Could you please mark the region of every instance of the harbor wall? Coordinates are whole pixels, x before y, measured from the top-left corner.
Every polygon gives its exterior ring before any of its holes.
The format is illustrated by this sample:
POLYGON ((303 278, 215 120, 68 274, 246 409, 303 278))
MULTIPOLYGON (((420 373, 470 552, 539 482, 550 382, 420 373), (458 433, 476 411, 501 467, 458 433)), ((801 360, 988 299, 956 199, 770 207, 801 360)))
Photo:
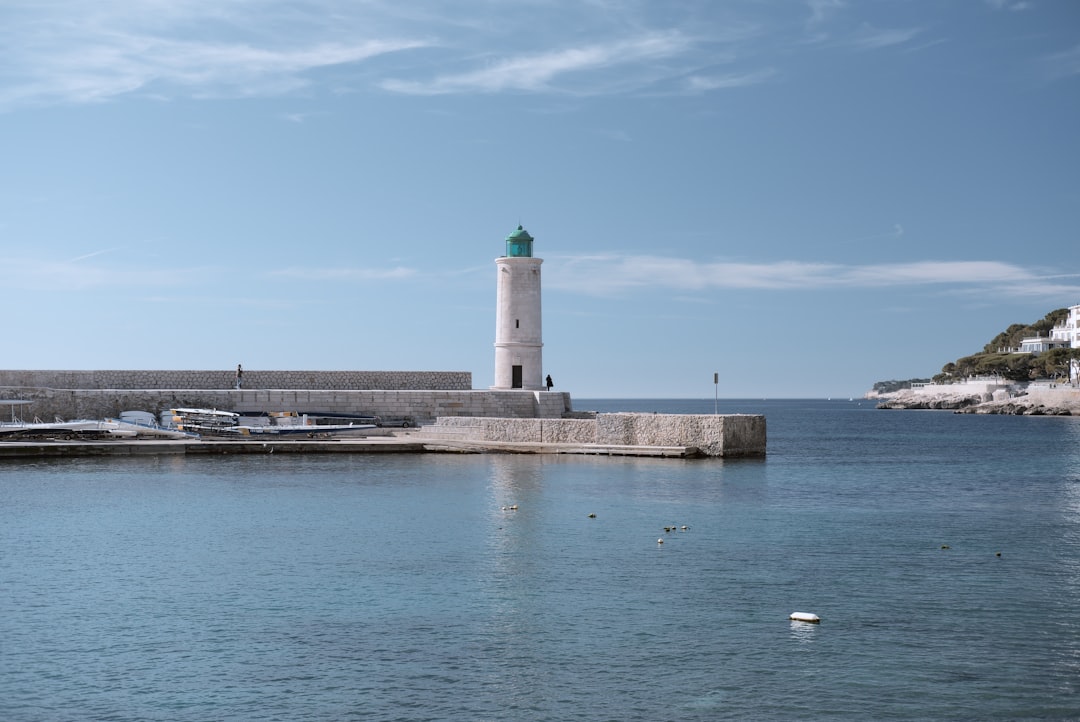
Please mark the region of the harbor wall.
POLYGON ((425 430, 426 434, 473 442, 532 443, 597 445, 611 446, 694 447, 704 456, 727 457, 765 456, 766 452, 766 421, 763 415, 707 415, 620 413, 599 413, 591 418, 576 419, 482 418, 440 417, 436 425, 425 430))
MULTIPOLYGON (((0 370, 0 387, 13 387, 63 389, 163 390, 186 389, 233 389, 236 384, 236 368, 221 370, 0 370)), ((472 373, 465 371, 314 371, 252 370, 244 369, 242 389, 310 390, 472 390, 472 373)))
POLYGON ((146 411, 157 415, 172 408, 185 407, 209 408, 255 414, 285 411, 366 415, 376 415, 388 420, 409 420, 419 423, 429 423, 439 416, 558 418, 571 411, 571 398, 568 392, 521 391, 340 390, 336 391, 264 389, 223 390, 207 389, 57 389, 34 387, 0 387, 0 398, 28 400, 32 402, 16 411, 25 420, 32 420, 34 416, 50 422, 57 416, 64 419, 97 419, 118 417, 122 411, 135 410, 146 411))
POLYGON ((423 433, 472 441, 655 447, 695 447, 702 455, 723 457, 762 456, 766 453, 766 417, 758 415, 704 415, 574 412, 568 392, 524 390, 472 390, 470 372, 244 371, 242 389, 233 388, 236 371, 0 371, 0 398, 26 400, 29 404, 12 408, 22 420, 85 419, 117 418, 124 411, 146 411, 156 415, 180 407, 211 408, 249 414, 281 412, 377 415, 385 420, 429 424, 423 433))

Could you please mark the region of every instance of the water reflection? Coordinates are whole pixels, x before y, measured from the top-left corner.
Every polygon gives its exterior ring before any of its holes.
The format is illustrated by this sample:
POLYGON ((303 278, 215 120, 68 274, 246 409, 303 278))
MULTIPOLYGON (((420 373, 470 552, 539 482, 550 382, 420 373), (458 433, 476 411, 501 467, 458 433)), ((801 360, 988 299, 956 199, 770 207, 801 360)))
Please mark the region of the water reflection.
POLYGON ((1065 508, 1070 513, 1080 515, 1080 421, 1066 425, 1063 442, 1065 463, 1065 488, 1063 493, 1065 501, 1065 508))
POLYGON ((544 465, 541 458, 493 455, 487 458, 488 504, 486 515, 488 520, 487 551, 481 563, 487 567, 478 572, 481 589, 477 599, 485 609, 484 631, 478 640, 485 687, 501 690, 503 704, 509 709, 518 709, 528 705, 536 689, 552 686, 551 681, 537 672, 544 667, 538 660, 537 646, 548 631, 543 627, 545 573, 536 549, 544 543, 540 536, 543 525, 544 465))
POLYGON ((792 620, 790 623, 791 636, 792 640, 801 644, 808 644, 815 641, 819 626, 815 624, 792 620))
POLYGON ((544 481, 544 466, 540 458, 505 455, 488 456, 488 479, 489 501, 487 510, 488 528, 488 558, 491 573, 487 576, 496 600, 511 600, 517 597, 515 591, 521 588, 521 579, 529 574, 530 549, 541 541, 536 537, 541 518, 544 481))

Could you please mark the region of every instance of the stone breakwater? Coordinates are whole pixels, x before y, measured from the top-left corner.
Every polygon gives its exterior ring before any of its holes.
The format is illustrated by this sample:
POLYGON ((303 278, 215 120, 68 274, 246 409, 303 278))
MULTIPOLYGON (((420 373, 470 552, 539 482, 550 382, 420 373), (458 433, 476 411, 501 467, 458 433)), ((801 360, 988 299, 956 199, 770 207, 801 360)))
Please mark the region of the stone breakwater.
POLYGON ((293 412, 312 415, 378 415, 385 421, 425 426, 416 435, 438 443, 468 445, 474 450, 518 451, 525 453, 612 453, 645 455, 734 457, 763 456, 767 450, 764 415, 705 415, 575 412, 567 392, 512 390, 472 390, 470 372, 366 372, 244 371, 242 388, 235 388, 236 371, 0 371, 0 398, 29 401, 18 409, 24 420, 115 418, 127 410, 145 411, 160 417, 170 409, 184 407, 215 408, 253 416, 267 412, 293 412), (512 450, 505 445, 523 445, 512 450))
POLYGON ((965 389, 960 383, 952 387, 946 386, 934 387, 932 391, 908 389, 866 398, 878 398, 877 409, 941 409, 952 410, 956 413, 977 414, 1044 415, 1067 415, 1080 416, 1080 389, 1067 385, 1018 385, 1012 388, 980 393, 965 389))
POLYGON ((697 455, 726 458, 764 456, 766 452, 766 419, 760 415, 712 415, 625 413, 598 413, 590 418, 576 419, 540 419, 440 417, 435 425, 423 428, 425 438, 475 443, 567 445, 617 447, 693 447, 697 455))

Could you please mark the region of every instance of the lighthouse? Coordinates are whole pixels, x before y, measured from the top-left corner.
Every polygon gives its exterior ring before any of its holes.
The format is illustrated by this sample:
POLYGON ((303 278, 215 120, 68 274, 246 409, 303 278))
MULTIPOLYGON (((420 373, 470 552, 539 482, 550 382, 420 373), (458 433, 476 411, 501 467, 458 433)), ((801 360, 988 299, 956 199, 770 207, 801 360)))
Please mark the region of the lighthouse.
POLYGON ((495 260, 497 271, 497 300, 495 350, 495 383, 491 388, 497 390, 523 389, 528 390, 544 389, 542 365, 541 280, 542 259, 533 257, 533 237, 520 225, 506 239, 506 254, 495 260))

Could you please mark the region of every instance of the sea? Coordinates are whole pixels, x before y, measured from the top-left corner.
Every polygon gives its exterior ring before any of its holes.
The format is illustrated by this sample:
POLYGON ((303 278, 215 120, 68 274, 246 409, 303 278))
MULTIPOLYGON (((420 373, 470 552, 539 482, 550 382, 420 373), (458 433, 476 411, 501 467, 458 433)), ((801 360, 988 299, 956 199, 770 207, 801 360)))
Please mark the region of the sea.
POLYGON ((765 414, 769 449, 765 458, 676 460, 631 457, 435 454, 176 456, 10 460, 0 462, 0 719, 10 722, 62 720, 1015 720, 1080 719, 1080 418, 964 415, 941 411, 878 410, 866 400, 574 399, 576 410, 765 414), (792 622, 792 612, 817 614, 821 623, 792 622))

